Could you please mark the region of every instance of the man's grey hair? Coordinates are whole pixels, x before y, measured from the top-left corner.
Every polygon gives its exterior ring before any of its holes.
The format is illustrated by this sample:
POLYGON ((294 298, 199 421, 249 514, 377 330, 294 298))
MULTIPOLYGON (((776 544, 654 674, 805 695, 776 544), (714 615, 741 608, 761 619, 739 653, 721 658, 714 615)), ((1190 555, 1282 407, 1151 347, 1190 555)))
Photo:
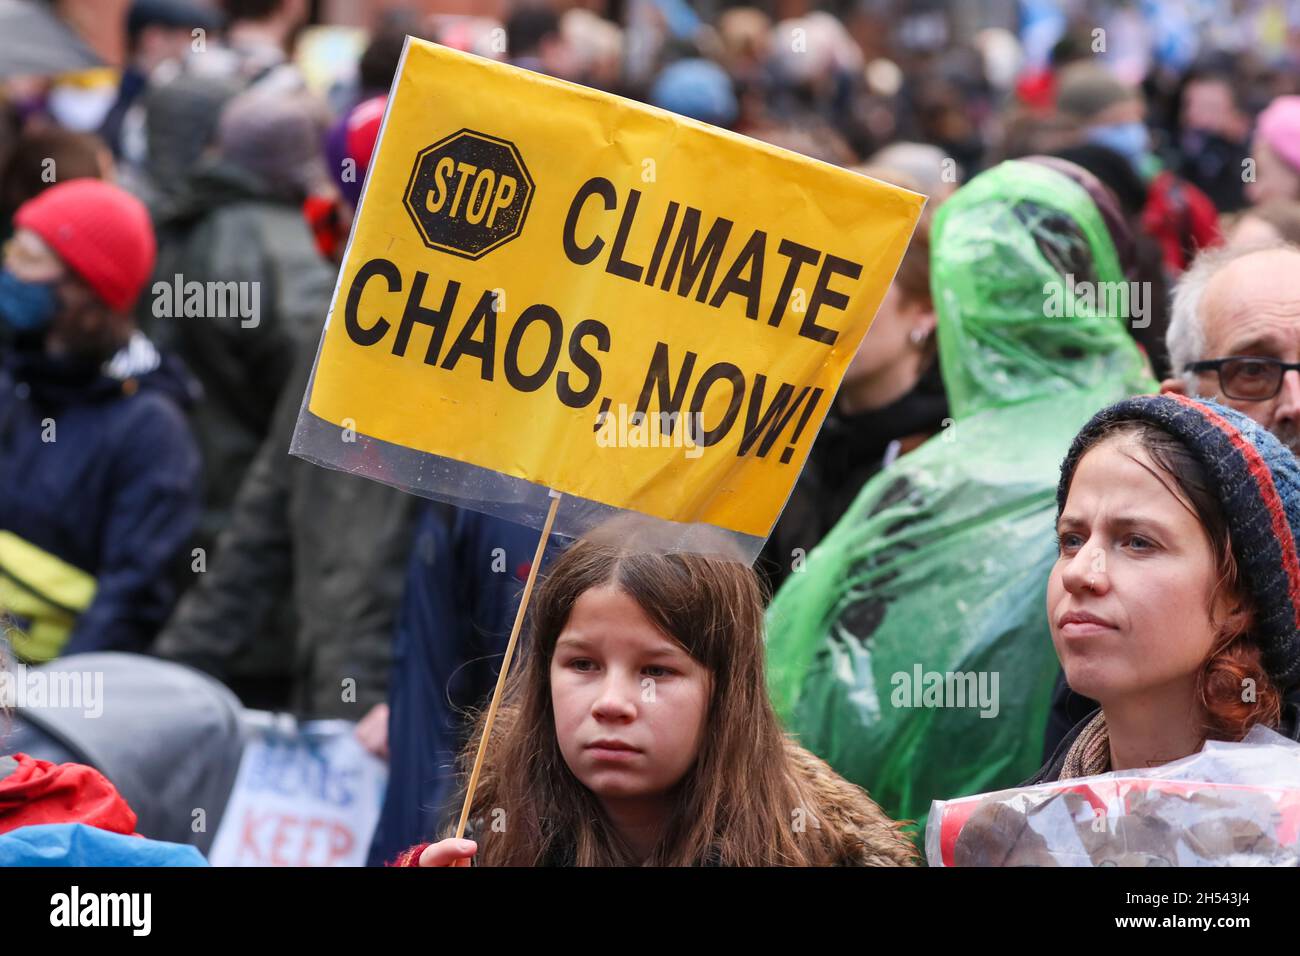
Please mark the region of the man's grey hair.
MULTIPOLYGON (((901 141, 884 147, 871 156, 864 165, 894 169, 906 174, 917 183, 922 193, 928 196, 934 196, 943 191, 944 179, 944 162, 950 157, 945 151, 934 145, 917 142, 901 141)), ((952 170, 953 177, 951 181, 954 186, 961 181, 963 173, 960 167, 954 163, 952 170)))
POLYGON ((1282 250, 1300 254, 1300 246, 1280 240, 1266 240, 1208 250, 1201 253, 1179 279, 1172 291, 1172 300, 1166 338, 1172 377, 1182 377, 1190 395, 1197 395, 1198 373, 1185 371, 1186 364, 1218 356, 1205 355, 1207 340, 1201 306, 1206 288, 1221 271, 1238 260, 1255 253, 1282 250))

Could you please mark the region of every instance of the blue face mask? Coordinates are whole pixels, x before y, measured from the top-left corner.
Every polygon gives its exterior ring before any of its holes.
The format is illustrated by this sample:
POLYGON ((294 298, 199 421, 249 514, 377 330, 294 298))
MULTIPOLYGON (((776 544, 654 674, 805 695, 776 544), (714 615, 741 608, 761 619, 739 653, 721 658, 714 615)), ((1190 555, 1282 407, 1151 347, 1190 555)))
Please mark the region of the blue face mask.
POLYGON ((1150 144, 1149 133, 1144 123, 1133 122, 1094 127, 1088 133, 1089 140, 1098 145, 1111 149, 1124 156, 1137 171, 1141 171, 1144 165, 1144 159, 1150 144))
POLYGON ((19 332, 38 332, 46 328, 57 314, 58 302, 54 284, 25 281, 15 276, 6 268, 0 271, 0 321, 19 332))

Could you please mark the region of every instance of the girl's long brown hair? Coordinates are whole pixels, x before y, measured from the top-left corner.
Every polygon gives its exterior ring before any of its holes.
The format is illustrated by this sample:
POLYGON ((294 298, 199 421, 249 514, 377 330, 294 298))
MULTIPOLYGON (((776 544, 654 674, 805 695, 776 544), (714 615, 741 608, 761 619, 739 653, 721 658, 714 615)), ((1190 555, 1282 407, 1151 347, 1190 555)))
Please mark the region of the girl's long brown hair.
MULTIPOLYGON (((558 560, 537 589, 531 607, 531 640, 509 678, 471 810, 478 865, 627 865, 640 863, 610 825, 596 797, 570 772, 557 743, 549 677, 555 644, 578 597, 595 586, 614 585, 630 596, 665 635, 679 643, 712 674, 712 694, 698 758, 672 793, 674 805, 666 829, 646 865, 829 865, 839 863, 907 863, 914 854, 910 843, 861 790, 848 783, 785 736, 767 697, 763 661, 763 602, 754 571, 740 562, 690 553, 637 553, 607 538, 579 540, 558 560)), ((472 765, 484 721, 481 716, 461 759, 463 771, 472 765)))

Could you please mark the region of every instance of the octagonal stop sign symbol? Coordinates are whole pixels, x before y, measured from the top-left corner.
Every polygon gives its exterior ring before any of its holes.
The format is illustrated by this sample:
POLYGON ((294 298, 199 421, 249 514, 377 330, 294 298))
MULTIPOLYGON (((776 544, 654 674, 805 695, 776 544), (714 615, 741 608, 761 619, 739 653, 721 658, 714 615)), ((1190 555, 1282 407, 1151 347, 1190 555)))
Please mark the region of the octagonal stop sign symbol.
POLYGON ((521 232, 535 186, 515 145, 505 140, 465 128, 418 152, 403 203, 428 247, 475 260, 516 237, 521 232))

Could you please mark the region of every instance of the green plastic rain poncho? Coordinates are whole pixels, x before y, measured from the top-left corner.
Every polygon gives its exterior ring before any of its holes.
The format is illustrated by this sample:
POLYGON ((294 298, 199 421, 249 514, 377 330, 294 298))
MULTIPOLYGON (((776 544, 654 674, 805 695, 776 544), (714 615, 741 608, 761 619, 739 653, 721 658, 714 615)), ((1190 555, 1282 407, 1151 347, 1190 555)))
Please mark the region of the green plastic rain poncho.
POLYGON ((1095 283, 1125 281, 1107 225, 1084 185, 1038 161, 1010 161, 975 178, 938 210, 932 233, 932 276, 941 367, 953 412, 943 431, 867 483, 845 516, 778 593, 768 614, 768 664, 773 701, 789 729, 846 778, 866 788, 892 817, 924 822, 931 800, 1014 786, 1040 767, 1045 723, 1058 664, 1051 642, 1045 605, 1047 577, 1056 557, 1055 494, 1061 462, 1076 431, 1103 405, 1157 388, 1125 325, 1126 306, 1095 283))

